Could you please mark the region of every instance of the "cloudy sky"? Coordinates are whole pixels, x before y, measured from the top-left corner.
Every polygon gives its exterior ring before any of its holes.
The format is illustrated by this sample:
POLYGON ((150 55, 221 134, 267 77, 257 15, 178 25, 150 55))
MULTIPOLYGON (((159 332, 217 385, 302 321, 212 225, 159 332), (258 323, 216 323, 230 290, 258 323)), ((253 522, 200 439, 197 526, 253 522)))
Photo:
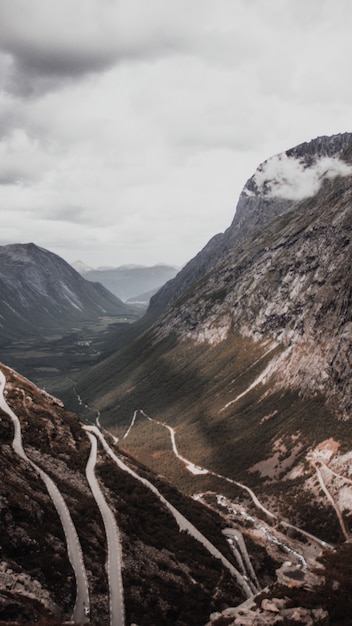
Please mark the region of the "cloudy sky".
POLYGON ((239 193, 260 162, 279 152, 317 136, 352 130, 352 2, 343 0, 0 0, 0 244, 32 241, 55 252, 70 262, 80 259, 91 266, 165 262, 180 265, 196 254, 214 234, 224 230, 232 221, 239 193))

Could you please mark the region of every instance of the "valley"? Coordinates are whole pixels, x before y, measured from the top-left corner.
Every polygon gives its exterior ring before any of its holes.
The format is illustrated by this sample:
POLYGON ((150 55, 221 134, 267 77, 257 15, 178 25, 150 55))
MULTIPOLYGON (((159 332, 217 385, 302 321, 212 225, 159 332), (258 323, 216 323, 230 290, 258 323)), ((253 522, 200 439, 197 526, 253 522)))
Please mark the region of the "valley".
POLYGON ((89 367, 100 360, 111 351, 111 341, 119 333, 123 334, 126 324, 131 324, 138 319, 138 314, 127 316, 104 316, 92 322, 87 322, 79 327, 74 327, 64 332, 53 335, 47 335, 40 338, 25 338, 9 343, 1 349, 2 359, 7 364, 23 374, 42 388, 50 390, 54 394, 72 399, 70 390, 73 386, 77 373, 89 367))
POLYGON ((152 297, 144 316, 95 283, 89 283, 63 261, 32 244, 2 250, 4 283, 7 289, 0 314, 11 330, 2 332, 1 373, 0 467, 5 478, 0 490, 0 512, 4 525, 0 570, 0 624, 41 622, 52 625, 81 621, 99 626, 269 626, 284 625, 349 626, 352 609, 352 471, 351 388, 352 306, 352 134, 346 133, 302 144, 261 164, 243 188, 231 227, 218 235, 152 297), (297 175, 315 179, 314 187, 299 187, 297 175), (14 278, 22 299, 16 300, 9 276, 14 278), (10 300, 17 307, 11 319, 6 308, 10 300), (29 287, 22 274, 35 277, 29 287), (55 296, 51 284, 50 273, 55 276, 55 296), (55 297, 62 311, 56 316, 55 297), (43 258, 50 272, 43 270, 43 258))

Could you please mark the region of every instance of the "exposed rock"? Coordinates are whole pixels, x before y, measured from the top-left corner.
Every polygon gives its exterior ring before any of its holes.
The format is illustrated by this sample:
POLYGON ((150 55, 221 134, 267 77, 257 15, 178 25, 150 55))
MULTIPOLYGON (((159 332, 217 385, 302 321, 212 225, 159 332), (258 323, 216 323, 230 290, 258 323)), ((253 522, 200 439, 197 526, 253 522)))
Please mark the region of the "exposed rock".
POLYGON ((228 626, 278 626, 284 624, 295 624, 305 626, 329 626, 330 622, 328 612, 320 608, 316 609, 308 609, 300 607, 279 610, 274 601, 267 600, 262 602, 261 608, 254 609, 250 608, 235 608, 227 609, 220 615, 211 616, 209 623, 205 626, 215 626, 225 624, 228 626))
POLYGON ((261 608, 265 611, 270 611, 275 613, 279 613, 280 612, 278 607, 275 602, 268 599, 264 599, 261 604, 261 608))
MULTIPOLYGON (((10 596, 17 596, 38 602, 44 607, 42 608, 56 617, 60 617, 61 611, 57 605, 56 605, 47 589, 44 588, 39 581, 33 578, 24 572, 13 571, 7 561, 2 561, 0 564, 0 599, 2 594, 5 594, 10 596)), ((4 602, 0 600, 0 606, 4 602)))
POLYGON ((290 562, 285 562, 276 572, 278 582, 289 587, 296 587, 294 588, 304 587, 308 589, 312 589, 323 584, 324 580, 323 572, 317 563, 310 561, 310 567, 297 566, 290 562), (322 574, 320 576, 318 572, 320 568, 322 574))

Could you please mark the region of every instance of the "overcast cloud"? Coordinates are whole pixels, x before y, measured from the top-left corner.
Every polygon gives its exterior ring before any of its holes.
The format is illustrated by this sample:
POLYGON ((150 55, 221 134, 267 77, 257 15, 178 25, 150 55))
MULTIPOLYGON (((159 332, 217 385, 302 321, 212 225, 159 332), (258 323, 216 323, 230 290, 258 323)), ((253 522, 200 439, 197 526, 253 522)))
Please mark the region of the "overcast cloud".
POLYGON ((231 224, 240 190, 259 164, 271 156, 316 136, 351 131, 352 3, 347 0, 111 0, 0 0, 0 172, 1 244, 33 241, 73 261, 79 258, 90 265, 151 264, 161 261, 180 265, 192 258, 211 237, 231 224))

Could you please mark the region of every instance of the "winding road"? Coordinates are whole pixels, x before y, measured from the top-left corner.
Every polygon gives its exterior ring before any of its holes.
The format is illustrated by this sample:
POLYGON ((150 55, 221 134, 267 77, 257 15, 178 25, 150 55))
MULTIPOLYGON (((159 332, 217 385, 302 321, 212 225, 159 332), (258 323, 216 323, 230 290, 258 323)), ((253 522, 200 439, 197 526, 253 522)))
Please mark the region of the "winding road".
MULTIPOLYGON (((196 465, 181 455, 178 451, 175 437, 176 433, 174 429, 163 422, 154 419, 147 415, 143 410, 138 410, 142 415, 150 421, 159 424, 168 430, 170 434, 172 449, 175 456, 183 462, 188 470, 195 474, 208 474, 230 483, 247 492, 250 496, 255 506, 271 519, 285 528, 294 530, 304 536, 324 549, 332 549, 331 545, 308 532, 307 532, 292 524, 281 519, 264 506, 259 500, 255 493, 247 486, 221 474, 212 471, 206 468, 200 467, 196 465)), ((136 416, 136 410, 135 412, 132 421, 124 436, 126 438, 135 422, 136 416)))
POLYGON ((86 468, 86 476, 92 492, 101 513, 103 520, 107 539, 108 553, 107 561, 109 585, 110 611, 110 626, 125 626, 124 596, 121 570, 122 566, 122 550, 119 532, 114 516, 105 499, 95 475, 95 468, 97 457, 97 439, 95 435, 89 432, 89 428, 84 427, 91 444, 91 453, 86 468))
POLYGON ((350 541, 350 536, 344 519, 340 508, 327 487, 320 468, 317 461, 311 461, 311 464, 314 468, 316 472, 319 482, 321 488, 328 500, 335 510, 342 533, 346 541, 350 541))
POLYGON ((220 560, 236 580, 246 597, 249 598, 253 596, 252 590, 247 580, 199 530, 180 513, 159 491, 153 484, 146 479, 140 476, 120 459, 118 456, 116 456, 107 443, 103 435, 96 426, 86 426, 85 430, 97 436, 100 440, 106 452, 118 466, 119 468, 128 473, 143 484, 155 494, 159 499, 168 509, 175 519, 179 527, 180 531, 184 531, 188 533, 205 547, 211 555, 220 560))
POLYGON ((4 397, 4 391, 6 383, 5 375, 0 370, 0 407, 11 419, 14 426, 14 435, 12 446, 17 455, 32 466, 44 483, 60 518, 65 535, 67 547, 67 553, 75 575, 76 583, 76 601, 72 616, 72 621, 76 622, 85 623, 89 622, 90 605, 88 584, 86 572, 83 559, 83 555, 79 539, 68 508, 62 495, 53 481, 43 470, 27 457, 23 447, 20 422, 17 416, 8 405, 4 397))
POLYGON ((231 546, 234 552, 235 557, 237 553, 243 568, 251 582, 252 590, 253 588, 254 593, 258 593, 260 590, 260 585, 250 560, 246 545, 241 532, 237 529, 227 528, 222 531, 223 533, 231 543, 231 546), (234 544, 236 541, 237 547, 234 544))

